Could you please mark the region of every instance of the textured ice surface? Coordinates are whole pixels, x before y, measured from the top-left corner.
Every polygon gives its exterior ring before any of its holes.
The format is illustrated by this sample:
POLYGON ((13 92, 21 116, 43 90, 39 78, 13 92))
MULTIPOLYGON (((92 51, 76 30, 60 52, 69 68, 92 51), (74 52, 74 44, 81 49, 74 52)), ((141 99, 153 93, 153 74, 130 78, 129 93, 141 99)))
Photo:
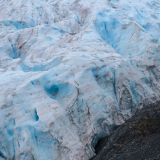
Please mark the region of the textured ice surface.
POLYGON ((94 146, 98 140, 104 136, 108 135, 115 125, 119 125, 125 122, 126 119, 133 115, 137 108, 142 107, 144 103, 153 103, 160 99, 160 4, 159 0, 93 0, 84 1, 78 0, 0 0, 0 91, 0 160, 6 159, 25 160, 87 160, 94 155, 94 146))

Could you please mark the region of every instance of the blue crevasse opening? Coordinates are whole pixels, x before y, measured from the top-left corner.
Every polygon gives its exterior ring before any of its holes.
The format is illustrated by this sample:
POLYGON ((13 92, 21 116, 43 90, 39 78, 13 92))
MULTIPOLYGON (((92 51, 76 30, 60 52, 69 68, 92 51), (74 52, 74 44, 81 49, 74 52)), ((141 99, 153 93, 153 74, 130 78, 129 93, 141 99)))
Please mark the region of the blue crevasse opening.
POLYGON ((46 92, 52 97, 55 97, 58 93, 60 89, 61 85, 57 86, 59 85, 53 85, 49 87, 45 87, 46 92))
POLYGON ((36 108, 34 111, 34 118, 36 122, 37 120, 38 122, 39 118, 36 108))
POLYGON ((143 36, 149 37, 147 36, 146 36, 144 31, 141 25, 137 24, 136 21, 131 20, 129 21, 118 20, 116 17, 116 15, 108 15, 110 14, 106 12, 104 13, 100 13, 98 14, 96 19, 95 26, 97 31, 104 41, 108 44, 118 53, 125 56, 133 56, 143 54, 145 50, 145 46, 144 48, 145 43, 147 43, 147 38, 143 40, 143 36))
POLYGON ((119 21, 117 19, 113 18, 112 18, 104 13, 99 13, 97 16, 97 18, 95 24, 97 31, 104 40, 114 48, 117 48, 117 45, 119 41, 120 36, 121 35, 116 33, 118 33, 118 29, 120 29, 120 25, 121 25, 119 21))
POLYGON ((19 29, 23 29, 33 27, 35 26, 33 24, 29 24, 23 21, 17 21, 7 20, 5 21, 0 22, 2 24, 4 24, 2 25, 9 27, 7 26, 12 26, 19 30, 19 29))
POLYGON ((49 97, 58 101, 60 101, 58 102, 62 104, 66 103, 67 100, 68 102, 68 98, 73 95, 74 90, 75 88, 71 85, 67 83, 52 83, 51 85, 45 84, 44 89, 49 97))
POLYGON ((71 88, 70 88, 69 84, 65 83, 55 83, 57 84, 53 84, 49 86, 45 86, 45 90, 50 97, 56 99, 58 99, 58 96, 60 98, 61 97, 62 98, 66 96, 70 93, 71 88))
POLYGON ((9 56, 14 59, 15 59, 19 58, 21 54, 20 51, 21 50, 18 50, 16 46, 13 44, 11 44, 11 51, 9 52, 9 56))
POLYGON ((61 60, 62 59, 58 57, 58 58, 53 59, 52 61, 45 64, 37 64, 33 66, 28 66, 27 64, 23 63, 21 65, 22 70, 25 72, 29 72, 33 71, 31 72, 45 71, 49 70, 49 69, 54 67, 60 64, 61 60))

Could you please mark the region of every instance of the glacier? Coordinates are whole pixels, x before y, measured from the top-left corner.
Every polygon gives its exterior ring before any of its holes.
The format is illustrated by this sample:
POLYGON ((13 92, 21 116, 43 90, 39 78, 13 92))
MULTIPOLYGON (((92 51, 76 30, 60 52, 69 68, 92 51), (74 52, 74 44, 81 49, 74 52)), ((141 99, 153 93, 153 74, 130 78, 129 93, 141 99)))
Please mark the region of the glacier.
POLYGON ((80 0, 0 0, 0 96, 0 160, 88 160, 95 155, 94 147, 99 139, 111 133, 115 126, 122 124, 146 104, 152 104, 160 100, 160 4, 160 0, 145 0, 141 1, 137 0, 90 0, 86 1, 80 0))

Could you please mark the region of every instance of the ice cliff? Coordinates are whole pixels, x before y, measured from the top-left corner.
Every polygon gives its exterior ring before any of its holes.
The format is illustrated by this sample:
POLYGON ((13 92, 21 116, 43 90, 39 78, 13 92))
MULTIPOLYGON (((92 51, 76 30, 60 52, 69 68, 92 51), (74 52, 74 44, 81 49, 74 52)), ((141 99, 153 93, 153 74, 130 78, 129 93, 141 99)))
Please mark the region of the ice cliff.
POLYGON ((94 156, 94 146, 100 138, 109 134, 115 126, 123 123, 135 113, 136 109, 160 100, 160 0, 154 0, 59 0, 0 0, 0 160, 88 160, 94 156))

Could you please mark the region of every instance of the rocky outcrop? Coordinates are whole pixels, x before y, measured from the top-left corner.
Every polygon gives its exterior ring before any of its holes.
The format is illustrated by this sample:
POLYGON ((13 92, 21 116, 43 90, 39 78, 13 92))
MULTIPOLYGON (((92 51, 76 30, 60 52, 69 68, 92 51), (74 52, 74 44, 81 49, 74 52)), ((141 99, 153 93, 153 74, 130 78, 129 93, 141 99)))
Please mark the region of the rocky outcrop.
POLYGON ((135 115, 121 126, 116 129, 109 137, 106 137, 99 141, 99 142, 96 146, 97 155, 91 160, 122 160, 120 159, 127 160, 159 160, 160 158, 160 143, 159 145, 160 137, 160 104, 156 103, 145 107, 144 109, 137 111, 135 115))

